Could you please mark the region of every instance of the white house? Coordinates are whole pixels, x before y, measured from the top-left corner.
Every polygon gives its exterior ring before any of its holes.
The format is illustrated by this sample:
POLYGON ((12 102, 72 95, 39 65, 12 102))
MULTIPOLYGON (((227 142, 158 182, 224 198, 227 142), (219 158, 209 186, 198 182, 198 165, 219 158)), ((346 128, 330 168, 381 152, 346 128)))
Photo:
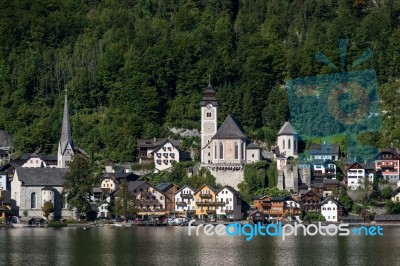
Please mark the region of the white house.
POLYGON ((180 151, 179 149, 180 145, 180 141, 176 140, 169 139, 165 139, 152 153, 154 158, 155 168, 156 172, 162 171, 172 167, 172 163, 173 161, 178 162, 180 161, 180 151))
POLYGON ((11 199, 15 200, 18 211, 17 216, 24 216, 26 213, 28 217, 43 217, 43 213, 42 208, 45 201, 50 201, 53 203, 55 211, 51 216, 55 218, 71 219, 75 218, 74 212, 68 209, 66 202, 62 200, 62 193, 65 174, 68 172, 68 169, 52 168, 36 168, 16 167, 13 179, 11 182, 11 199))
POLYGON ((106 218, 110 217, 111 212, 109 211, 110 209, 110 203, 106 201, 102 201, 97 204, 98 210, 97 218, 106 218))
POLYGON ((325 198, 321 203, 321 213, 324 217, 326 221, 331 222, 338 222, 339 219, 341 215, 341 207, 339 203, 335 200, 329 197, 327 198, 325 198))
POLYGON ((347 185, 349 190, 354 190, 361 189, 364 181, 367 180, 371 183, 374 181, 374 171, 375 165, 373 164, 364 164, 357 162, 355 162, 350 165, 346 167, 346 169, 347 185))
POLYGON ((217 205, 216 210, 217 217, 221 218, 222 216, 226 216, 226 218, 234 220, 238 220, 243 218, 242 208, 243 202, 240 194, 232 187, 228 186, 225 186, 217 192, 216 201, 217 205))
POLYGON ((184 186, 175 193, 174 197, 175 207, 175 211, 178 212, 187 212, 185 211, 191 212, 195 212, 196 208, 195 200, 194 195, 196 191, 192 188, 188 186, 184 186))

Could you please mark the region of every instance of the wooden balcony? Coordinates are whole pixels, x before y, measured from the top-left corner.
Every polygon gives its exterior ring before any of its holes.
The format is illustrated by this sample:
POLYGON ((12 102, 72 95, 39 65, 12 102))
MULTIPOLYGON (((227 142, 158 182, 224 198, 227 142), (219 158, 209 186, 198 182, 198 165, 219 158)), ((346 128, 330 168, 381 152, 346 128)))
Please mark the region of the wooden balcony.
POLYGON ((233 210, 225 210, 225 214, 233 214, 233 210))
POLYGON ((216 206, 216 203, 211 201, 209 202, 197 202, 195 203, 199 206, 216 206))
POLYGON ((142 196, 152 196, 153 194, 149 191, 141 191, 140 194, 142 196))
POLYGON ((177 207, 178 206, 185 207, 187 206, 187 203, 185 202, 176 202, 177 207))
POLYGON ((137 202, 139 205, 142 204, 150 204, 148 205, 155 204, 159 204, 158 200, 154 199, 138 199, 137 202))
POLYGON ((209 214, 214 214, 217 212, 214 210, 207 210, 206 213, 209 214))
POLYGON ((180 197, 183 199, 193 199, 194 195, 193 197, 193 194, 189 193, 191 194, 182 194, 181 192, 180 197))
POLYGON ((216 202, 216 206, 224 206, 227 204, 224 202, 216 202))
POLYGON ((212 198, 212 194, 200 193, 200 197, 203 198, 207 198, 208 199, 212 198))

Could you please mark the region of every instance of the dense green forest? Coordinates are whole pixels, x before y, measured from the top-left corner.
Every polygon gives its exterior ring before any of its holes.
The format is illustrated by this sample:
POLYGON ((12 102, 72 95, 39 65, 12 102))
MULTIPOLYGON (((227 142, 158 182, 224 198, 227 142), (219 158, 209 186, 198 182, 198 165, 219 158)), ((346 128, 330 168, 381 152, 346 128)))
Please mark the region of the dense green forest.
POLYGON ((272 143, 279 128, 289 116, 287 97, 283 86, 289 78, 333 72, 330 68, 315 59, 315 53, 321 50, 334 64, 340 65, 339 39, 349 39, 347 60, 352 63, 367 47, 373 51, 373 57, 356 69, 375 69, 378 77, 379 95, 384 113, 383 130, 377 134, 363 135, 364 142, 383 147, 398 142, 400 131, 398 106, 400 102, 399 84, 400 60, 400 2, 395 0, 235 0, 106 0, 61 1, 51 0, 0 0, 0 94, 0 127, 13 135, 15 150, 21 152, 37 150, 46 153, 55 153, 60 133, 64 89, 68 89, 74 143, 101 158, 111 157, 115 160, 135 160, 136 139, 168 135, 165 128, 169 126, 199 128, 199 102, 203 88, 208 84, 209 76, 221 105, 219 118, 223 120, 228 113, 236 115, 252 138, 272 143))

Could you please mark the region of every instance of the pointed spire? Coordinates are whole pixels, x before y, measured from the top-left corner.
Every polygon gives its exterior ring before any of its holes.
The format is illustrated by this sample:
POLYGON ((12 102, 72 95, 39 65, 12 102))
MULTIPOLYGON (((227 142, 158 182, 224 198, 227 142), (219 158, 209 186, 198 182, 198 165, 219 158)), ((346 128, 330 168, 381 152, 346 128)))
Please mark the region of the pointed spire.
POLYGON ((65 93, 64 109, 63 116, 62 129, 60 141, 61 147, 61 152, 63 155, 65 150, 68 146, 69 143, 71 145, 69 146, 73 149, 72 139, 71 136, 70 121, 68 104, 67 91, 67 89, 65 93))

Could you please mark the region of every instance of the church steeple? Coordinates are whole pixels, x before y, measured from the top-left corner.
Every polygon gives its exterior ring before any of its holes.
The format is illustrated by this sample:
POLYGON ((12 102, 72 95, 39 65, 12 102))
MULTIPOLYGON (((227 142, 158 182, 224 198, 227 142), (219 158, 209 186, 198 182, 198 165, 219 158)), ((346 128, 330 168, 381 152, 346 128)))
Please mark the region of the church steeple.
POLYGON ((68 167, 69 162, 72 160, 72 156, 74 153, 74 149, 72 140, 71 135, 70 123, 69 112, 68 103, 67 92, 66 90, 64 104, 63 121, 62 125, 61 136, 58 149, 58 167, 60 168, 64 168, 68 167))

